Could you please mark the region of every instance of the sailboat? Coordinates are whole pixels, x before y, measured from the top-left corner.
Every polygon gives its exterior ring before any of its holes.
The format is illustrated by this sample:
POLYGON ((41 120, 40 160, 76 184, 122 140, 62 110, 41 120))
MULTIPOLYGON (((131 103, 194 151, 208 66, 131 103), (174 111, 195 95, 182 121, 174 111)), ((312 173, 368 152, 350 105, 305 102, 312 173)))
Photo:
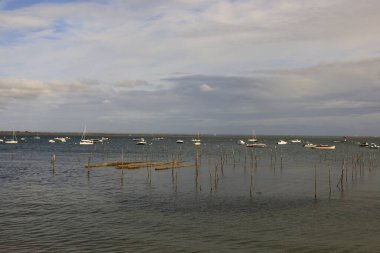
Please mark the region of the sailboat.
POLYGON ((4 142, 4 143, 9 144, 17 144, 18 142, 15 132, 16 131, 13 131, 12 138, 13 139, 6 139, 4 142))
POLYGON ((82 145, 90 145, 94 144, 94 141, 90 139, 86 139, 85 135, 86 133, 86 126, 85 126, 81 139, 79 144, 82 145))
POLYGON ((36 134, 33 138, 36 140, 37 140, 41 139, 39 135, 38 134, 37 132, 36 134))
POLYGON ((257 142, 257 138, 254 130, 252 130, 252 136, 249 140, 248 138, 248 142, 257 142))
POLYGON ((193 142, 195 146, 200 146, 201 145, 201 141, 199 135, 199 131, 198 133, 198 137, 196 139, 192 139, 193 142))

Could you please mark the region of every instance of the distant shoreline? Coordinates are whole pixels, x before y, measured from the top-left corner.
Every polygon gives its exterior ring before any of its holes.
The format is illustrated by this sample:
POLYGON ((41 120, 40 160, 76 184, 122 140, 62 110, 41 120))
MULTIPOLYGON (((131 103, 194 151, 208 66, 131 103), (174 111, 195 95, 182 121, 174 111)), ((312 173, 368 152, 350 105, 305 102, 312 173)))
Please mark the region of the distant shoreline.
MULTIPOLYGON (((149 136, 154 137, 177 136, 185 136, 192 137, 196 134, 180 133, 123 133, 91 132, 87 132, 86 135, 91 136, 142 136, 146 137, 149 136)), ((15 131, 16 135, 21 136, 80 136, 84 133, 81 132, 44 132, 22 131, 15 131)), ((266 134, 257 136, 264 137, 284 137, 288 138, 307 137, 329 137, 343 138, 343 136, 337 135, 288 135, 274 134, 272 135, 266 134)), ((250 134, 201 134, 201 136, 205 136, 209 137, 216 136, 222 137, 223 136, 237 136, 235 137, 244 136, 250 136, 250 134)), ((347 135, 346 137, 349 139, 366 138, 380 138, 380 136, 363 135, 359 135, 351 136, 347 135)), ((12 135, 13 131, 0 131, 0 136, 5 135, 12 135)))

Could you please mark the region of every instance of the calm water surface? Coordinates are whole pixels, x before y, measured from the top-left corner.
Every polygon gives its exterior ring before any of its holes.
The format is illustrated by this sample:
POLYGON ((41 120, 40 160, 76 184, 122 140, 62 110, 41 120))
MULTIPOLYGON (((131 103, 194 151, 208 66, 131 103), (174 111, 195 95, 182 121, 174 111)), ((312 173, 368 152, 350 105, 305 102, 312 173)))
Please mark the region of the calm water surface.
POLYGON ((359 147, 357 141, 380 142, 377 138, 358 138, 343 142, 333 142, 341 138, 325 137, 301 137, 303 141, 336 145, 336 151, 323 151, 304 149, 301 144, 275 145, 278 138, 269 136, 259 138, 269 146, 263 149, 250 149, 236 144, 238 139, 249 138, 240 136, 214 136, 202 137, 202 146, 196 149, 188 136, 167 136, 162 140, 153 140, 151 136, 144 136, 151 145, 136 146, 132 140, 133 136, 112 136, 107 144, 79 146, 79 136, 74 136, 66 143, 47 143, 51 136, 42 136, 39 141, 30 137, 16 145, 0 143, 0 252, 380 252, 380 183, 378 162, 380 151, 359 147), (93 163, 120 160, 122 156, 125 161, 164 161, 180 159, 192 166, 160 171, 149 168, 133 170, 120 170, 110 167, 87 170, 84 166, 89 162, 93 163), (185 144, 176 144, 175 140, 180 138, 185 140, 185 144), (51 164, 52 153, 56 156, 55 166, 51 164), (317 200, 314 200, 316 176, 317 200))

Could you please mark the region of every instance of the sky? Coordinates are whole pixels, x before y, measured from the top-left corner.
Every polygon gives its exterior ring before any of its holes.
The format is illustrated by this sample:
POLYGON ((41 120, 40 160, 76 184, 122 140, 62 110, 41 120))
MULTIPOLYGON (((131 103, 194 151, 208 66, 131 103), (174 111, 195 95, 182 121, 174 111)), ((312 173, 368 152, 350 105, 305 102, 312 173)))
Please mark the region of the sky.
POLYGON ((249 134, 253 131, 258 135, 380 135, 380 0, 320 0, 316 1, 290 0, 97 0, 60 1, 56 0, 0 0, 0 130, 81 132, 86 124, 88 132, 130 133, 249 134))

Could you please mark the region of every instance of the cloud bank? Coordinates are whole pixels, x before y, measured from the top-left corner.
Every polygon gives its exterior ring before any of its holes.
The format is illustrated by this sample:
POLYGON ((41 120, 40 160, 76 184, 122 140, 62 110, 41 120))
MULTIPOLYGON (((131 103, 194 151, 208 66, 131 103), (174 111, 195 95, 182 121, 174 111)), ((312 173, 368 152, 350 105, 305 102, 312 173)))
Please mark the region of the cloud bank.
POLYGON ((318 2, 257 0, 253 1, 183 1, 34 1, 28 4, 7 0, 0 3, 0 109, 3 118, 0 129, 20 129, 40 131, 79 131, 86 123, 90 131, 121 132, 187 132, 250 134, 252 127, 259 134, 300 134, 345 135, 363 134, 379 135, 379 96, 380 54, 378 29, 380 2, 375 0, 361 1, 323 0, 318 2))

